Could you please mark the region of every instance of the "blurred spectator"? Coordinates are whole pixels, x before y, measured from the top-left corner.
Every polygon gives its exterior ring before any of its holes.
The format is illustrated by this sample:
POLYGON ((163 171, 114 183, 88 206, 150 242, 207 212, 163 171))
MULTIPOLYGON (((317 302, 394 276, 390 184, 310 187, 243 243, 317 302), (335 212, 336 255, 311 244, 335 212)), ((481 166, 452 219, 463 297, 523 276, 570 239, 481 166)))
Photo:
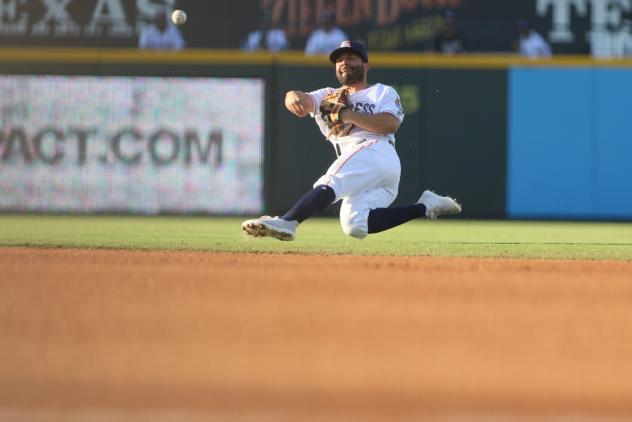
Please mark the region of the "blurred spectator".
POLYGON ((466 50, 466 44, 464 35, 458 27, 454 12, 448 9, 444 14, 442 26, 434 39, 433 46, 433 50, 436 52, 451 55, 464 53, 466 50))
POLYGON ((343 41, 348 40, 348 35, 339 28, 335 26, 335 16, 333 12, 326 10, 321 14, 320 21, 320 26, 311 33, 306 44, 305 51, 305 55, 328 54, 339 46, 343 41))
POLYGON ((274 27, 272 19, 272 13, 268 9, 264 9, 260 28, 248 34, 246 41, 241 46, 242 50, 249 51, 268 50, 272 52, 276 52, 287 49, 289 46, 284 30, 279 27, 274 27))
POLYGON ((615 57, 627 57, 632 56, 632 21, 628 19, 624 19, 620 29, 612 33, 610 45, 610 56, 615 57))
POLYGON ((530 58, 545 57, 550 57, 552 54, 551 49, 549 45, 540 34, 533 30, 526 20, 519 20, 519 27, 520 34, 519 43, 519 53, 530 58))
POLYGON ((179 50, 184 48, 185 42, 178 28, 168 19, 166 10, 162 10, 156 14, 153 23, 147 25, 142 31, 139 38, 139 48, 144 49, 173 50, 179 50))

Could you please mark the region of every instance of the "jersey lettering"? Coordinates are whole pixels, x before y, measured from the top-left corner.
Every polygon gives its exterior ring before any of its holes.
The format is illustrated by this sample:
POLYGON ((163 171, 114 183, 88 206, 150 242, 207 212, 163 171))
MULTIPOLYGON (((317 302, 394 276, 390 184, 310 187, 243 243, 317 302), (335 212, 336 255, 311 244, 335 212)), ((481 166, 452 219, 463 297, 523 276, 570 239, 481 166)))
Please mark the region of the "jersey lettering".
POLYGON ((374 114, 375 104, 370 103, 358 102, 354 104, 354 106, 353 111, 361 113, 366 115, 370 114, 374 114))
MULTIPOLYGON (((360 91, 355 92, 350 95, 350 103, 349 108, 355 112, 365 115, 375 115, 379 113, 388 113, 403 121, 404 117, 404 112, 396 90, 389 86, 378 83, 370 86, 360 91)), ((363 142, 368 139, 383 139, 395 144, 395 138, 393 133, 383 134, 376 133, 362 127, 355 125, 346 136, 337 137, 332 134, 327 124, 322 118, 318 112, 318 106, 325 97, 335 91, 335 88, 327 87, 309 93, 315 106, 315 112, 313 116, 323 135, 334 144, 339 146, 342 153, 343 153, 358 144, 363 142)))

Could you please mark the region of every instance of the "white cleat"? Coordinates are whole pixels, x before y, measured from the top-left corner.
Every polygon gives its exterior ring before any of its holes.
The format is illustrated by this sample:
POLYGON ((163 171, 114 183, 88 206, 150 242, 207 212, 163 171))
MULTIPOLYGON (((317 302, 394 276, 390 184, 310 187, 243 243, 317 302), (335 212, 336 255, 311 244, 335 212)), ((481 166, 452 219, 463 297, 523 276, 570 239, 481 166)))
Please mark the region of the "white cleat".
POLYGON ((425 190, 422 194, 418 202, 426 206, 426 218, 435 219, 440 216, 458 214, 461 212, 461 205, 452 198, 447 196, 440 196, 429 190, 425 190))
POLYGON ((298 225, 298 221, 290 221, 284 220, 278 217, 262 216, 261 218, 255 219, 247 220, 242 223, 242 229, 249 235, 253 237, 272 237, 284 241, 291 241, 295 239, 296 229, 298 225))

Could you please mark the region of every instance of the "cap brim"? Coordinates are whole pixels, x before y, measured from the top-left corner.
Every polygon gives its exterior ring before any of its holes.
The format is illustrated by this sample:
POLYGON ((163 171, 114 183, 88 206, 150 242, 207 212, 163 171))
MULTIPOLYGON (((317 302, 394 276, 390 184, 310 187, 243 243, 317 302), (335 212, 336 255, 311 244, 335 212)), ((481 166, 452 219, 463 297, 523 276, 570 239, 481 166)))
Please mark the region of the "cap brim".
POLYGON ((358 50, 352 47, 339 47, 331 52, 329 56, 330 61, 335 64, 338 56, 343 53, 346 52, 352 52, 359 56, 364 62, 368 62, 368 59, 358 50))

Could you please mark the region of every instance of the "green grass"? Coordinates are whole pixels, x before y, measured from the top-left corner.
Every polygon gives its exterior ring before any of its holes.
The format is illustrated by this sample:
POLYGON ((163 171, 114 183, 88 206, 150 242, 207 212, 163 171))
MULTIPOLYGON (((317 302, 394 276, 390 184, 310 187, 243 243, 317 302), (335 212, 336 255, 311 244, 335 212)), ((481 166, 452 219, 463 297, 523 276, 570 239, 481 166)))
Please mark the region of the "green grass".
POLYGON ((248 239, 240 229, 241 218, 82 216, 0 215, 0 246, 8 246, 128 249, 151 250, 178 250, 325 254, 454 256, 530 258, 541 259, 573 259, 632 260, 632 223, 537 222, 445 220, 415 221, 386 232, 372 235, 362 241, 347 237, 342 232, 336 219, 311 219, 300 226, 296 242, 281 242, 274 239, 248 239))

